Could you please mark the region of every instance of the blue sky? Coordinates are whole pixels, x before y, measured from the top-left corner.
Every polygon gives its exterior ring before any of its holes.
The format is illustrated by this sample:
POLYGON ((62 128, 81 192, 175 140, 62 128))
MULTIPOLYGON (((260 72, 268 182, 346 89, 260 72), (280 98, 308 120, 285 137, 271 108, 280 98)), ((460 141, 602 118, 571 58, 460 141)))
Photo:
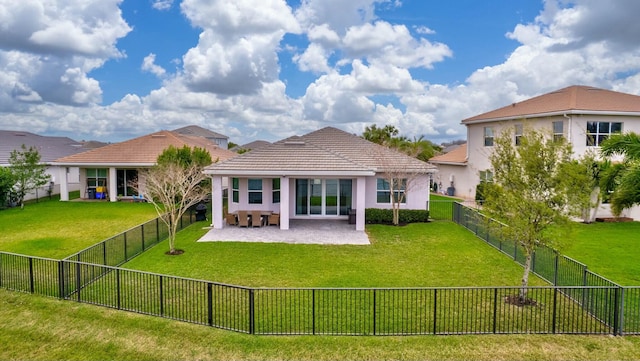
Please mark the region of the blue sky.
POLYGON ((578 83, 640 95, 640 25, 634 15, 640 13, 640 2, 635 0, 467 0, 445 1, 401 0, 156 0, 134 1, 103 0, 89 4, 69 0, 27 1, 0 0, 0 129, 26 130, 44 135, 63 135, 79 140, 119 141, 161 130, 196 124, 227 135, 235 143, 243 144, 258 139, 273 141, 330 125, 358 134, 369 124, 394 125, 406 136, 423 136, 437 143, 467 137, 460 120, 527 98, 578 83))

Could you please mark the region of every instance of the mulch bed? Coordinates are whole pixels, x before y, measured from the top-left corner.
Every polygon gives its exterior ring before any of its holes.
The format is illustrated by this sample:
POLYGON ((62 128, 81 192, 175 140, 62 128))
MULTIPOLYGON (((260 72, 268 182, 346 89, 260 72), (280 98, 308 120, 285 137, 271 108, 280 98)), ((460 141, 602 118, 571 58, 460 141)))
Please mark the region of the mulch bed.
POLYGON ((633 218, 625 217, 599 217, 595 219, 597 223, 598 222, 629 222, 633 221, 633 218))

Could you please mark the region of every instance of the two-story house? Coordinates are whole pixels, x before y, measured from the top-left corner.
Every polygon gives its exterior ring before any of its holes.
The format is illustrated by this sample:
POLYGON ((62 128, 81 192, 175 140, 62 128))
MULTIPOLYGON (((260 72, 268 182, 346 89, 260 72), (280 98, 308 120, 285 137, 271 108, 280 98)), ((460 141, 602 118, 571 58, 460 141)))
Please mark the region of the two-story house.
MULTIPOLYGON (((466 156, 458 154, 454 156, 445 154, 431 159, 430 162, 438 166, 440 180, 446 188, 454 188, 453 195, 474 199, 476 186, 482 178, 491 176, 489 172, 490 167, 489 156, 493 148, 494 138, 504 130, 511 130, 516 143, 527 127, 546 131, 555 138, 562 137, 572 144, 574 154, 577 158, 590 150, 598 152, 600 143, 613 133, 632 132, 640 133, 640 96, 586 86, 571 86, 545 94, 462 120, 467 129, 466 156)), ((624 215, 640 220, 640 209, 635 206, 633 210, 626 210, 624 215)))

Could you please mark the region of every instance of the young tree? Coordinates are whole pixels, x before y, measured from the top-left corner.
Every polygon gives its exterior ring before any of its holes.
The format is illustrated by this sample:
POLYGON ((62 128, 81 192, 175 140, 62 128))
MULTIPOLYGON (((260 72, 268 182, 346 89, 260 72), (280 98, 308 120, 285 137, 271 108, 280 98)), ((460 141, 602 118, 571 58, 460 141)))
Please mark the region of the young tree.
POLYGON ((612 211, 618 217, 624 209, 640 203, 640 135, 632 132, 630 133, 613 135, 604 141, 601 145, 601 154, 606 157, 611 157, 615 155, 622 155, 624 158, 622 162, 612 167, 610 171, 606 173, 605 182, 613 192, 610 199, 612 211))
POLYGON ((518 301, 522 304, 527 301, 527 289, 533 253, 539 245, 552 245, 557 236, 552 233, 556 230, 566 228, 553 226, 569 224, 569 212, 575 200, 570 197, 571 192, 577 192, 581 189, 569 188, 575 184, 565 180, 566 175, 562 173, 564 165, 570 161, 571 147, 565 142, 559 142, 539 132, 527 130, 520 139, 520 143, 517 147, 513 141, 513 133, 503 132, 496 138, 490 160, 493 173, 493 182, 485 186, 484 193, 484 210, 509 226, 502 228, 503 236, 516 242, 523 250, 526 258, 518 301))
POLYGON ((24 143, 21 147, 21 151, 13 150, 10 154, 9 160, 10 166, 15 182, 13 189, 17 199, 21 206, 24 207, 24 198, 27 193, 45 185, 49 182, 50 176, 46 174, 46 165, 40 163, 41 157, 38 151, 35 147, 31 146, 27 149, 24 143))
POLYGON ((139 194, 143 195, 155 208, 162 221, 167 225, 169 232, 169 254, 181 254, 183 251, 175 249, 175 238, 178 228, 180 218, 188 211, 190 207, 204 200, 209 196, 210 188, 205 182, 207 178, 202 171, 205 166, 211 164, 211 159, 209 154, 206 150, 196 147, 192 149, 187 146, 180 148, 169 146, 158 158, 156 166, 142 172, 139 178, 140 181, 133 184, 137 189, 139 194))
POLYGON ((381 177, 378 181, 384 183, 379 185, 379 189, 384 189, 389 195, 389 199, 392 206, 393 217, 392 222, 395 226, 399 224, 399 214, 402 204, 406 202, 406 194, 422 187, 426 190, 429 186, 424 175, 428 173, 428 167, 427 163, 405 155, 395 150, 381 146, 373 148, 370 155, 378 164, 378 172, 381 177))

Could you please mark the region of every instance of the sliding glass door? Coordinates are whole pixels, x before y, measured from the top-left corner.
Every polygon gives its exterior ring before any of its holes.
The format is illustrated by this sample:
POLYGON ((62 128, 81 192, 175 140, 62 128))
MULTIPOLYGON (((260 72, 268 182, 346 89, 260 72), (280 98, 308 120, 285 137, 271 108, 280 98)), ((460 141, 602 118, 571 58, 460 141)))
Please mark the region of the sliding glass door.
POLYGON ((331 216, 344 215, 348 215, 351 207, 352 197, 352 179, 296 179, 296 215, 331 216))

